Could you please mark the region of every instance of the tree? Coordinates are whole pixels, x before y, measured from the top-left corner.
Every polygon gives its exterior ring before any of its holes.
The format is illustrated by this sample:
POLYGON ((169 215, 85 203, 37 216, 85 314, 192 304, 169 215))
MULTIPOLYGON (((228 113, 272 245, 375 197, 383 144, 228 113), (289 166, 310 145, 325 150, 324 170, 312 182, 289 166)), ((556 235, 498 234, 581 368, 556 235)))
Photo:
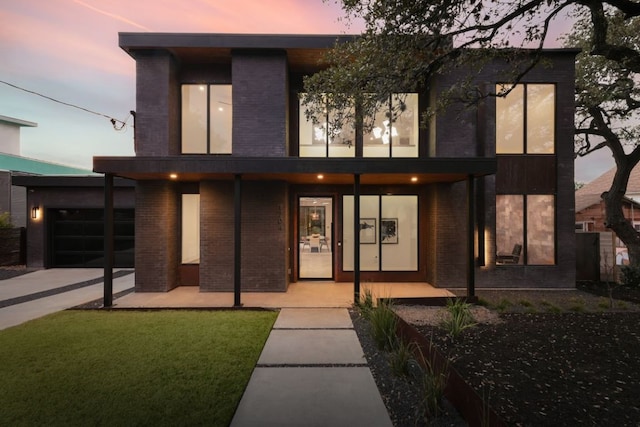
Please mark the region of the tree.
MULTIPOLYGON (((640 71, 640 55, 638 17, 640 13, 640 2, 629 0, 494 0, 340 0, 348 19, 361 19, 366 26, 363 35, 345 43, 338 43, 328 56, 328 68, 305 79, 305 93, 303 100, 308 118, 313 119, 333 110, 330 127, 339 130, 347 123, 367 127, 366 117, 373 117, 395 91, 419 92, 424 90, 435 73, 443 73, 449 66, 480 70, 485 62, 498 56, 505 57, 513 65, 511 82, 516 83, 542 60, 539 53, 548 41, 551 22, 572 13, 577 17, 580 24, 570 41, 577 43, 585 49, 578 63, 579 68, 577 101, 579 117, 577 153, 581 156, 607 146, 613 151, 619 171, 609 192, 604 195, 608 224, 628 247, 631 263, 640 266, 640 237, 622 215, 622 200, 630 172, 640 159, 640 148, 625 155, 624 145, 636 146, 637 130, 623 130, 612 125, 624 119, 626 112, 636 111, 640 100, 636 91, 637 75, 640 71), (582 65, 587 65, 586 57, 594 60, 593 65, 582 71, 582 65), (598 91, 589 91, 591 83, 598 84, 598 91), (513 47, 527 47, 524 51, 513 47), (606 67, 611 67, 611 72, 605 72, 606 67)), ((471 103, 488 96, 502 96, 506 93, 483 93, 471 86, 461 85, 446 98, 471 103)), ((392 122, 404 109, 401 101, 388 113, 392 122)))
MULTIPOLYGON (((593 54, 596 28, 589 25, 588 16, 581 14, 565 43, 581 47, 584 51, 577 57, 576 70, 576 156, 584 156, 598 150, 607 148, 611 151, 616 164, 616 172, 610 189, 602 195, 605 205, 605 222, 627 246, 631 265, 640 266, 640 236, 631 223, 624 217, 622 204, 631 172, 640 160, 640 86, 640 68, 632 61, 611 59, 593 54)), ((640 18, 627 19, 620 11, 611 10, 606 16, 607 22, 607 38, 611 44, 628 47, 637 51, 640 44, 640 18)))

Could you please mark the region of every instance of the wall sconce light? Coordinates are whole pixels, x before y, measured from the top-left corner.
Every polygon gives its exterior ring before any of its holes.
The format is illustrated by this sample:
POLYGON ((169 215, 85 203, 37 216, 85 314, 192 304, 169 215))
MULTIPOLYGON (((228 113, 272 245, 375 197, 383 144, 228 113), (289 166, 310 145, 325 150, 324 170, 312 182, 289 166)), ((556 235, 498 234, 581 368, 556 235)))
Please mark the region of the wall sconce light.
POLYGON ((32 206, 31 215, 32 219, 38 219, 39 215, 39 208, 38 206, 34 206, 33 208, 32 206))

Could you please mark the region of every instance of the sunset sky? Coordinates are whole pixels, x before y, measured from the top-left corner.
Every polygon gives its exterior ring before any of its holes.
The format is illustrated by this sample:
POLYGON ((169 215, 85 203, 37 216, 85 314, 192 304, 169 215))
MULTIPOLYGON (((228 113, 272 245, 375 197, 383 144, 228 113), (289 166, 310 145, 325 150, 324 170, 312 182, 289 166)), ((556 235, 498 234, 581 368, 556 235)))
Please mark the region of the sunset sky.
MULTIPOLYGON (((135 61, 118 47, 118 32, 160 32, 344 34, 357 34, 363 29, 357 25, 348 28, 338 18, 343 14, 334 1, 310 0, 108 0, 0 0, 0 80, 124 121, 135 107, 135 61)), ((91 169, 93 155, 133 155, 133 133, 130 127, 116 132, 107 118, 62 105, 0 83, 0 115, 39 123, 37 128, 21 128, 22 156, 91 169)), ((577 163, 576 180, 589 181, 613 166, 608 154, 577 163)), ((558 32, 562 32, 564 24, 558 23, 558 32)))

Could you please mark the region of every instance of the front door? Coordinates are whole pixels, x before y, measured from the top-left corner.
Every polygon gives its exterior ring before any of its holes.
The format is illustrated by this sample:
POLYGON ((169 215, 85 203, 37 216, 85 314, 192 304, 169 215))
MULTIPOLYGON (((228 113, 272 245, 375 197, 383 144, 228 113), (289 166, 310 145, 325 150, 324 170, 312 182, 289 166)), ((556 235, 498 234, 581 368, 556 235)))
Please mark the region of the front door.
POLYGON ((300 197, 298 204, 298 221, 299 279, 333 279, 333 244, 332 240, 333 222, 333 197, 300 197))

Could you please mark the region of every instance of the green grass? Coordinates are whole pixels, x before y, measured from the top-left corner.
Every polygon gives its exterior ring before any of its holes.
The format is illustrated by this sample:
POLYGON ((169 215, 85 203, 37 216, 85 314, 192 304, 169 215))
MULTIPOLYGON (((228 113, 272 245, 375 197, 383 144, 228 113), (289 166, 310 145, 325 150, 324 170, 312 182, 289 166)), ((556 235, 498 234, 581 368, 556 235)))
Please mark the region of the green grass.
POLYGON ((277 315, 273 312, 245 311, 196 311, 110 312, 65 311, 0 332, 0 425, 154 425, 198 425, 227 426, 230 422, 277 315))

